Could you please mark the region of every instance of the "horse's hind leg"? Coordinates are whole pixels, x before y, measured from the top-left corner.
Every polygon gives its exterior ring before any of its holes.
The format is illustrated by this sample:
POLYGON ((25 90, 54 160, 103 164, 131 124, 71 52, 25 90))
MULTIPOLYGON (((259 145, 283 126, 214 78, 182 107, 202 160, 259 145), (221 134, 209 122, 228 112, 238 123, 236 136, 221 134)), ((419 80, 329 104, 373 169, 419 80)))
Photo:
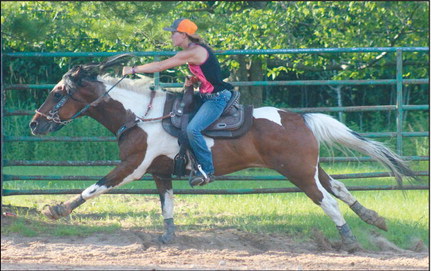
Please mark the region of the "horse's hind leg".
POLYGON ((316 204, 321 207, 326 214, 333 220, 338 230, 342 240, 343 249, 352 252, 360 249, 360 246, 353 234, 350 228, 346 222, 339 209, 337 202, 325 188, 321 184, 318 177, 318 169, 316 165, 315 170, 309 170, 308 174, 305 170, 292 169, 291 171, 278 171, 287 177, 290 181, 296 185, 316 204))
POLYGON ((164 235, 160 236, 159 240, 164 243, 170 243, 174 242, 175 238, 175 228, 173 216, 174 212, 173 210, 174 206, 173 198, 172 179, 171 177, 164 177, 152 174, 156 184, 157 188, 160 198, 162 213, 164 220, 164 224, 165 230, 164 235))
POLYGON ((366 208, 358 202, 356 198, 349 192, 343 183, 334 179, 325 172, 319 165, 318 172, 319 176, 318 177, 321 183, 325 189, 338 198, 344 202, 365 222, 369 224, 373 225, 383 230, 387 231, 387 227, 384 218, 379 216, 375 211, 366 208))

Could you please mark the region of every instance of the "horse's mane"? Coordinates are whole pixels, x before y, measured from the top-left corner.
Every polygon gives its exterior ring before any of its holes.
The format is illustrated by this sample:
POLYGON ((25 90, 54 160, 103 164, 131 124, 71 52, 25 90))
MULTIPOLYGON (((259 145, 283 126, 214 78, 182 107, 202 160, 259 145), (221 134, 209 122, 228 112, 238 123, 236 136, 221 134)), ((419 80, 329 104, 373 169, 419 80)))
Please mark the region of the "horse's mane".
MULTIPOLYGON (((101 63, 91 63, 72 67, 67 73, 62 76, 68 92, 78 87, 84 79, 92 81, 95 80, 111 85, 118 83, 121 79, 121 78, 109 76, 108 74, 101 75, 102 72, 109 68, 120 64, 129 59, 133 55, 129 54, 122 54, 110 58, 101 63)), ((117 85, 119 87, 133 91, 137 93, 144 93, 149 91, 154 84, 154 80, 153 78, 137 74, 141 79, 133 79, 125 78, 117 85)), ((170 92, 178 92, 182 91, 182 88, 174 90, 170 90, 170 92)), ((155 89, 156 91, 160 91, 162 89, 155 89)))
MULTIPOLYGON (((137 75, 141 78, 139 79, 133 79, 125 78, 117 85, 120 87, 139 93, 143 93, 147 92, 150 88, 150 87, 154 86, 154 78, 141 75, 137 75)), ((108 75, 103 75, 98 77, 98 80, 104 83, 108 84, 113 85, 118 82, 121 78, 116 77, 112 77, 108 75)), ((164 92, 165 91, 173 93, 178 93, 183 92, 184 89, 181 87, 177 88, 170 88, 169 90, 163 89, 164 92)), ((162 89, 154 89, 157 91, 162 89)))
MULTIPOLYGON (((125 78, 117 85, 118 87, 133 91, 139 93, 145 93, 149 91, 151 86, 153 86, 154 82, 154 79, 150 77, 144 76, 140 76, 140 79, 135 79, 125 78)), ((111 76, 104 74, 106 75, 99 76, 98 79, 100 81, 107 84, 112 85, 116 84, 121 78, 115 77, 111 77, 111 76)))

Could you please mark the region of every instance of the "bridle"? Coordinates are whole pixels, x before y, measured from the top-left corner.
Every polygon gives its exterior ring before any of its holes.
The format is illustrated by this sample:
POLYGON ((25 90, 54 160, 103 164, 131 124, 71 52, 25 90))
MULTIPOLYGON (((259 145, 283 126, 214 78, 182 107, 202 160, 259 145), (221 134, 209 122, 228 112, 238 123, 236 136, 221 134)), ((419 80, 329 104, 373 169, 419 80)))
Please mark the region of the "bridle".
POLYGON ((70 92, 60 100, 48 113, 48 114, 43 113, 38 110, 35 110, 36 114, 40 115, 44 117, 49 121, 51 121, 61 125, 66 125, 87 111, 90 107, 95 105, 99 103, 101 99, 102 99, 108 95, 110 91, 120 83, 127 75, 125 75, 114 84, 111 88, 102 95, 92 102, 84 106, 81 110, 76 113, 68 120, 61 120, 59 116, 59 110, 64 106, 67 101, 71 98, 75 100, 71 95, 75 94, 70 92))
MULTIPOLYGON (((68 120, 61 120, 59 116, 59 111, 65 104, 70 98, 76 100, 72 95, 75 94, 70 92, 59 101, 47 114, 43 113, 38 110, 35 110, 36 114, 40 115, 44 117, 49 121, 62 125, 66 125, 87 111, 90 107, 99 104, 100 100, 107 96, 111 90, 119 84, 127 75, 125 75, 114 84, 111 88, 102 95, 92 102, 84 106, 81 110, 76 113, 68 120)), ((167 115, 155 118, 145 118, 137 117, 139 121, 147 122, 150 121, 160 120, 174 116, 173 111, 167 115)), ((144 117, 146 117, 152 107, 153 100, 156 92, 153 88, 151 91, 151 98, 146 111, 144 117)))

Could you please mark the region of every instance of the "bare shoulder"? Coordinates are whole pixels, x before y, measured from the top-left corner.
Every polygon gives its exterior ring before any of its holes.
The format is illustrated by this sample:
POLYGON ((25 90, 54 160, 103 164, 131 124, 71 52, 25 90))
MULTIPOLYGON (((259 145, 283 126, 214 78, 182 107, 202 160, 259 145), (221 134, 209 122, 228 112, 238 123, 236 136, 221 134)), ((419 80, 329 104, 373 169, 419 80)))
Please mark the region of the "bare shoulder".
POLYGON ((185 54, 188 54, 189 60, 188 62, 192 64, 200 64, 204 62, 206 60, 208 53, 206 49, 204 47, 197 44, 193 44, 188 48, 182 51, 183 52, 185 52, 185 54))

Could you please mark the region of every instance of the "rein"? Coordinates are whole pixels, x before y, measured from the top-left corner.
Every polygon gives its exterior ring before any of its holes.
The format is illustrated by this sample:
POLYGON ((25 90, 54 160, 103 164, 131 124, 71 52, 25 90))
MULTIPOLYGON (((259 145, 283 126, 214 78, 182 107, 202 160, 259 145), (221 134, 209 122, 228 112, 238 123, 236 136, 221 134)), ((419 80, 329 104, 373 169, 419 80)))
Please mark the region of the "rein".
MULTIPOLYGON (((174 116, 174 114, 175 113, 171 112, 168 114, 160 117, 154 118, 145 118, 139 117, 137 116, 138 119, 144 122, 159 120, 164 120, 162 119, 168 118, 174 116)), ((145 112, 144 117, 146 117, 153 106, 152 105, 154 98, 156 94, 156 91, 153 89, 151 89, 151 92, 150 101, 147 107, 146 114, 145 112)))
POLYGON ((110 91, 120 83, 127 75, 124 75, 120 80, 115 83, 112 87, 101 96, 96 99, 96 100, 89 104, 88 104, 82 109, 74 115, 73 115, 69 121, 70 121, 81 115, 81 114, 85 112, 90 108, 88 107, 96 105, 102 98, 103 98, 108 95, 110 91))
POLYGON ((173 117, 175 114, 172 112, 166 115, 160 117, 152 118, 143 118, 147 116, 149 112, 152 108, 153 101, 156 94, 156 91, 153 89, 151 89, 151 93, 150 100, 149 104, 147 105, 147 109, 143 117, 136 116, 136 120, 129 121, 124 124, 117 130, 116 135, 118 140, 119 140, 122 134, 127 130, 135 126, 136 126, 139 121, 143 122, 147 122, 161 120, 173 117))
MULTIPOLYGON (((124 75, 120 80, 115 83, 112 87, 101 96, 94 101, 89 104, 85 105, 81 110, 76 113, 68 120, 60 120, 58 113, 59 109, 66 103, 69 98, 73 98, 72 95, 74 94, 69 94, 61 99, 54 107, 52 111, 51 109, 47 115, 35 109, 36 114, 40 115, 46 118, 50 121, 63 125, 65 125, 69 123, 87 111, 90 107, 95 105, 102 99, 109 94, 109 92, 117 86, 127 75, 124 75)), ((172 112, 167 115, 155 118, 146 118, 136 117, 140 120, 144 122, 159 120, 174 116, 172 112)), ((151 109, 152 109, 152 105, 156 92, 155 90, 151 90, 151 96, 150 101, 145 112, 144 117, 146 117, 151 109)))
MULTIPOLYGON (((92 102, 84 106, 81 110, 76 113, 68 120, 61 120, 58 113, 61 107, 65 105, 69 98, 74 99, 70 93, 69 93, 58 102, 47 114, 43 113, 38 110, 35 110, 36 114, 45 117, 48 121, 52 121, 61 125, 66 125, 87 111, 91 106, 95 106, 99 101, 108 95, 110 91, 116 87, 127 75, 125 75, 114 84, 111 88, 102 95, 92 102)), ((136 116, 136 121, 128 122, 120 127, 120 128, 117 132, 117 138, 126 130, 136 125, 138 121, 147 122, 161 120, 175 116, 173 112, 163 116, 154 118, 145 118, 149 113, 153 106, 153 101, 157 92, 153 89, 151 89, 151 94, 150 101, 147 107, 147 109, 143 117, 136 116)))
POLYGON ((171 112, 168 114, 160 117, 152 118, 145 118, 137 117, 140 121, 147 122, 152 121, 161 120, 172 117, 175 115, 173 112, 171 112))
POLYGON ((52 110, 49 111, 48 115, 41 112, 37 110, 35 110, 36 114, 43 116, 48 120, 62 125, 66 125, 75 119, 79 116, 87 111, 90 107, 95 105, 103 98, 107 95, 108 95, 110 91, 120 83, 127 75, 124 75, 121 79, 114 84, 111 88, 102 95, 99 97, 94 101, 89 104, 85 105, 81 110, 76 113, 68 120, 61 120, 58 114, 58 112, 62 106, 66 103, 69 98, 72 98, 73 92, 72 94, 68 93, 68 95, 64 97, 54 106, 52 110))

